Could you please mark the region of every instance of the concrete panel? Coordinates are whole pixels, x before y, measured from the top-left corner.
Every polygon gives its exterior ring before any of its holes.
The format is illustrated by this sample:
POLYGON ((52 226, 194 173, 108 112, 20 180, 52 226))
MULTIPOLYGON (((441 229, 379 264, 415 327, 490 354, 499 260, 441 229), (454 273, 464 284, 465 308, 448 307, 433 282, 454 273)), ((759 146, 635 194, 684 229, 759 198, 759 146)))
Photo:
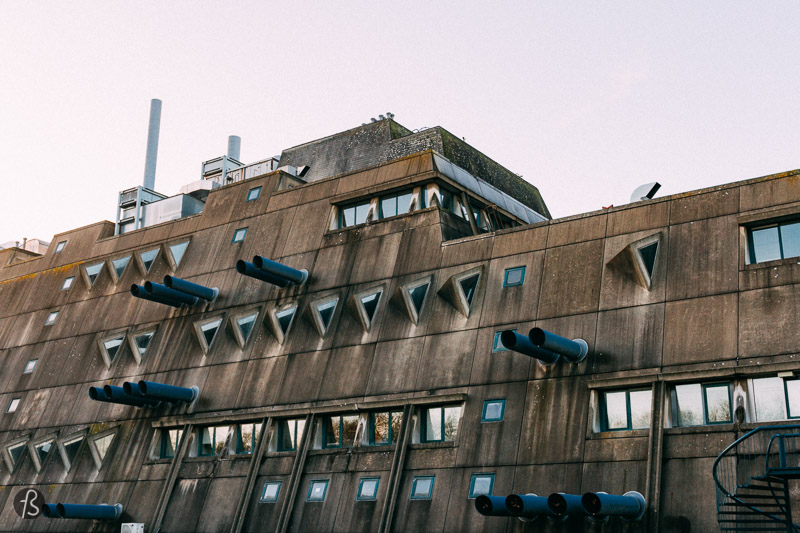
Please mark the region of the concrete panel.
POLYGON ((732 431, 718 431, 712 432, 706 427, 671 429, 665 435, 663 444, 664 456, 672 459, 681 458, 697 458, 701 457, 716 458, 724 449, 738 438, 737 434, 732 431))
POLYGON ((363 283, 391 277, 394 270, 403 233, 393 233, 381 237, 368 239, 360 241, 350 273, 350 284, 363 283))
POLYGON ((502 383, 512 381, 523 381, 528 379, 531 364, 536 364, 533 358, 508 350, 493 352, 494 335, 505 329, 515 329, 519 332, 527 333, 532 328, 532 323, 506 324, 492 328, 487 328, 478 330, 470 380, 470 384, 475 385, 487 383, 502 383))
POLYGON ((425 338, 420 337, 407 339, 377 343, 375 353, 367 384, 366 395, 370 396, 396 393, 414 389, 419 366, 419 360, 424 348, 425 338))
MULTIPOLYGON (((529 379, 553 378, 582 375, 590 372, 592 363, 595 358, 595 336, 597 329, 598 313, 592 313, 582 314, 537 321, 535 326, 569 339, 581 338, 588 344, 588 355, 579 363, 571 363, 562 358, 554 365, 547 366, 542 364, 537 360, 531 365, 529 379)), ((528 329, 522 333, 529 333, 528 329)))
POLYGON ((623 207, 612 209, 608 216, 607 237, 657 228, 668 225, 671 202, 663 200, 656 200, 654 201, 649 201, 635 207, 623 207))
POLYGON ((511 493, 514 476, 514 467, 501 467, 497 468, 458 468, 453 470, 446 520, 443 531, 454 532, 461 532, 474 531, 478 532, 491 531, 504 531, 508 521, 513 520, 496 517, 486 517, 478 513, 475 509, 475 498, 469 498, 469 493, 472 475, 476 473, 491 473, 495 475, 492 493, 496 495, 507 495, 511 493))
POLYGON ((308 291, 314 291, 340 287, 347 284, 355 260, 358 247, 358 243, 351 243, 323 248, 318 252, 314 267, 309 278, 308 291))
POLYGON ((333 531, 343 533, 365 533, 378 531, 382 508, 388 488, 388 472, 363 471, 350 473, 344 477, 340 503, 333 531), (361 478, 379 478, 378 489, 375 500, 356 500, 361 478))
POLYGON ((249 361, 244 376, 236 404, 237 407, 250 407, 271 405, 276 402, 280 384, 283 379, 287 361, 286 357, 259 359, 249 361))
POLYGON ((202 401, 197 400, 193 407, 195 412, 210 410, 228 409, 234 406, 239 395, 240 389, 248 368, 248 362, 241 362, 228 364, 210 366, 207 378, 200 388, 202 392, 202 401))
POLYGON ((603 261, 603 269, 600 299, 600 309, 612 309, 661 302, 665 300, 667 281, 667 258, 669 253, 668 230, 659 231, 650 230, 630 234, 626 234, 606 239, 603 261), (630 244, 660 233, 661 235, 649 290, 637 281, 634 265, 619 261, 618 255, 630 244))
POLYGON ((331 352, 326 350, 308 353, 292 354, 287 357, 287 364, 285 376, 282 383, 278 399, 278 403, 292 403, 307 402, 316 400, 325 374, 325 369, 331 352))
POLYGON ((602 270, 603 240, 595 240, 572 245, 548 249, 545 256, 538 316, 544 318, 594 311, 598 308, 600 289, 600 278, 602 270))
POLYGON ((490 262, 486 279, 486 290, 481 313, 481 327, 517 322, 532 321, 536 319, 541 281, 544 252, 530 253, 495 259, 490 262), (503 287, 506 269, 512 268, 525 266, 524 281, 522 285, 507 287, 503 287))
POLYGON ((670 459, 665 461, 662 468, 662 480, 660 510, 661 523, 667 531, 683 532, 694 531, 718 531, 715 496, 716 490, 713 478, 710 474, 714 459, 710 458, 701 459, 670 459), (693 475, 689 484, 686 480, 687 472, 703 472, 707 475, 693 475))
POLYGON ((584 461, 583 468, 581 488, 577 494, 583 494, 587 492, 597 492, 602 491, 612 494, 623 494, 628 491, 634 490, 642 494, 646 493, 646 476, 647 460, 641 461, 618 461, 593 463, 584 461))
POLYGON ((252 493, 249 496, 249 503, 247 507, 247 517, 243 528, 243 532, 254 533, 260 533, 264 531, 274 531, 276 527, 282 505, 288 491, 288 476, 257 476, 252 493), (275 503, 260 502, 260 497, 263 492, 264 484, 268 481, 281 481, 281 486, 278 493, 278 499, 275 503))
POLYGON ((800 331, 797 327, 800 311, 797 304, 800 293, 800 288, 797 284, 739 293, 739 304, 740 314, 738 327, 740 335, 739 344, 739 357, 753 357, 785 353, 797 353, 800 345, 800 331))
POLYGON ((341 474, 326 474, 324 475, 306 475, 300 481, 293 511, 290 518, 288 531, 302 533, 320 532, 320 533, 333 531, 337 510, 339 506, 343 485, 347 475, 341 474), (306 502, 308 496, 311 481, 329 479, 325 500, 321 502, 306 502))
POLYGON ((458 241, 450 241, 442 245, 442 259, 441 266, 446 267, 466 264, 490 259, 494 240, 485 234, 477 236, 467 237, 458 241))
POLYGON ((611 372, 661 366, 662 357, 665 304, 639 306, 602 312, 598 314, 596 343, 591 362, 593 372, 611 372))
POLYGON ((679 224, 691 221, 737 213, 739 206, 739 188, 727 187, 701 194, 692 194, 671 200, 670 219, 670 224, 679 224))
POLYGON ((596 435, 586 440, 583 460, 587 463, 596 463, 609 462, 613 464, 626 461, 642 461, 647 459, 648 451, 648 436, 631 436, 631 432, 605 432, 602 436, 596 435))
POLYGON ((607 218, 607 213, 590 215, 581 215, 551 222, 547 240, 547 247, 550 248, 603 238, 606 232, 607 218))
POLYGON ((126 514, 130 516, 133 522, 137 522, 151 524, 156 509, 164 481, 147 481, 141 480, 136 482, 129 500, 124 510, 126 514))
POLYGON ((443 333, 479 327, 487 283, 487 263, 471 263, 439 270, 439 280, 429 289, 432 299, 431 303, 433 319, 430 324, 427 331, 428 334, 443 333), (452 278, 466 272, 479 269, 480 277, 472 299, 468 317, 465 317, 461 310, 453 303, 454 293, 449 293, 450 290, 458 290, 456 286, 457 281, 452 278))
POLYGON ((342 195, 356 191, 367 189, 374 185, 378 174, 378 168, 373 168, 368 170, 347 175, 338 179, 337 194, 342 195))
POLYGON ((707 361, 736 359, 737 353, 737 295, 733 293, 673 302, 667 302, 665 312, 663 364, 667 366, 707 361))
POLYGON ((667 299, 674 300, 733 291, 737 289, 739 252, 738 248, 739 238, 738 224, 735 216, 731 215, 682 224, 670 227, 669 240, 667 299))
POLYGON ((468 330, 461 332, 431 336, 427 337, 420 364, 417 379, 417 389, 424 390, 433 390, 442 388, 463 386, 468 384, 472 366, 472 362, 478 330, 468 330))
POLYGON ((211 484, 212 479, 178 479, 175 484, 167 506, 161 530, 179 533, 193 533, 198 531, 199 519, 204 507, 207 493, 211 484))
POLYGON ((527 226, 500 231, 495 234, 492 252, 492 257, 496 258, 511 255, 515 255, 535 251, 542 250, 546 247, 549 228, 549 223, 543 223, 533 226, 527 226))
POLYGON ((402 276, 414 273, 420 273, 438 268, 441 260, 441 246, 442 238, 440 229, 438 225, 432 225, 414 228, 404 231, 400 245, 395 266, 394 277, 402 276))
POLYGON ((235 509, 244 484, 244 478, 218 478, 212 480, 206 496, 205 502, 199 517, 196 532, 201 533, 214 533, 220 531, 229 531, 236 515, 229 511, 235 509))
POLYGON ((452 470, 431 470, 405 471, 402 476, 396 497, 396 503, 394 519, 389 530, 394 532, 401 533, 413 531, 443 531, 451 490, 452 470), (415 476, 435 476, 432 498, 428 500, 411 500, 410 497, 413 480, 415 476))
POLYGON ((359 397, 365 395, 367 383, 375 352, 376 344, 367 344, 334 349, 328 359, 322 383, 319 390, 318 399, 322 400, 337 398, 359 397))
POLYGON ((796 172, 784 177, 770 178, 748 184, 740 187, 740 203, 739 208, 742 212, 765 207, 793 202, 800 201, 800 177, 796 172))
POLYGON ((800 284, 800 261, 794 258, 765 263, 765 266, 759 265, 749 265, 739 272, 739 291, 745 291, 773 287, 784 285, 800 284))
POLYGON ((284 248, 280 255, 286 256, 318 249, 323 234, 327 227, 332 207, 328 199, 300 205, 295 212, 293 222, 284 248))

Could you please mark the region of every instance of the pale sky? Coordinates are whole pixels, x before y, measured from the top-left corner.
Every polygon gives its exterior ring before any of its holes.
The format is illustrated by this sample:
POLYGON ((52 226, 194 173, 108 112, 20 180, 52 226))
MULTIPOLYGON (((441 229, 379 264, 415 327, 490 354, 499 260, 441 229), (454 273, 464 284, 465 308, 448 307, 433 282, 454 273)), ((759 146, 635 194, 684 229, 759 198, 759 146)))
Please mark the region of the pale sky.
POLYGON ((164 100, 155 189, 170 196, 199 176, 201 162, 225 154, 228 134, 242 136, 242 160, 247 163, 280 153, 282 149, 354 127, 390 110, 409 129, 440 125, 537 186, 555 218, 626 203, 637 184, 661 181, 659 196, 800 168, 800 3, 796 1, 668 1, 390 2, 56 1, 0 1, 0 242, 36 238, 50 240, 55 233, 115 217, 117 192, 142 183, 150 98, 164 100))

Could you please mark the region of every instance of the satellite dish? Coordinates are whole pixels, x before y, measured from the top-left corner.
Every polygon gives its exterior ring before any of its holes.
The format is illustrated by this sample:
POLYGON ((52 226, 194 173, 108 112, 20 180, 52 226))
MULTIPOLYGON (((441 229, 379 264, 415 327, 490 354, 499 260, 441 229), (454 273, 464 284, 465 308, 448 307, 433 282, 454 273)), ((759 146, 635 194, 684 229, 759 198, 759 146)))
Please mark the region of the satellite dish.
POLYGON ((657 182, 653 182, 644 184, 636 188, 633 192, 630 199, 630 203, 637 202, 643 200, 648 200, 653 198, 653 197, 660 188, 661 184, 657 182))

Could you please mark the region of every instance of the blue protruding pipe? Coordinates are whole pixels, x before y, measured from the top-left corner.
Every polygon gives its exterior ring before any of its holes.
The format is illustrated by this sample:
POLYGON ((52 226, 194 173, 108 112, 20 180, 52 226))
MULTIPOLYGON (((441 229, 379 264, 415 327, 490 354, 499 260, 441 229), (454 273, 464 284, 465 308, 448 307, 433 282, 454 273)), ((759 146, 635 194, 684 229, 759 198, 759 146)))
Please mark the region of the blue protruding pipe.
POLYGON ((147 293, 144 286, 133 284, 131 287, 130 291, 133 296, 142 299, 156 302, 162 304, 171 306, 177 308, 184 306, 179 302, 169 300, 155 296, 151 294, 147 293))
POLYGON ((548 505, 548 498, 531 494, 521 495, 513 494, 506 497, 505 503, 511 515, 527 519, 534 519, 543 516, 553 516, 553 513, 548 505))
POLYGON ((586 356, 588 352, 588 344, 582 339, 571 340, 560 336, 537 327, 533 327, 530 331, 528 336, 531 342, 538 347, 551 351, 564 356, 570 363, 577 363, 583 360, 586 356))
POLYGON ((87 504, 80 504, 58 503, 56 506, 58 514, 63 518, 83 519, 104 520, 118 520, 122 514, 123 506, 118 503, 114 505, 100 504, 95 505, 87 504))
POLYGON ((259 269, 279 278, 284 279, 295 285, 301 285, 305 283, 308 278, 308 273, 305 269, 299 270, 292 268, 282 264, 260 256, 254 256, 253 263, 259 269))
POLYGON ((123 383, 123 388, 126 393, 134 396, 137 392, 142 394, 147 400, 151 400, 174 402, 185 402, 190 403, 196 399, 198 394, 199 390, 196 386, 190 388, 175 386, 142 380, 137 383, 127 382, 123 383))
POLYGON ((587 514, 582 505, 582 496, 562 493, 554 493, 547 497, 547 501, 548 505, 553 514, 559 517, 562 517, 573 514, 583 515, 587 514))
POLYGON ((478 495, 475 501, 475 509, 481 514, 485 516, 501 516, 503 517, 512 516, 506 506, 506 498, 500 496, 484 495, 478 495))
POLYGON ((535 346, 527 336, 518 333, 512 330, 506 330, 501 333, 501 341, 504 346, 509 349, 537 359, 543 363, 549 365, 556 363, 559 359, 559 355, 548 350, 535 346))
POLYGON ((192 306, 196 304, 198 300, 198 297, 177 290, 171 289, 162 284, 154 283, 150 281, 146 281, 144 286, 147 293, 167 301, 172 301, 184 304, 185 305, 192 306))
POLYGON ((58 512, 57 508, 57 504, 49 504, 45 503, 42 509, 42 513, 45 517, 50 518, 63 518, 58 512))
POLYGON ((646 506, 644 497, 639 493, 635 491, 630 491, 622 495, 614 495, 603 493, 587 493, 583 495, 581 499, 582 505, 586 513, 591 516, 596 517, 619 516, 625 519, 632 520, 638 520, 642 518, 644 514, 646 506))
POLYGON ((140 407, 152 407, 158 405, 158 401, 148 399, 129 395, 125 393, 122 387, 106 385, 102 388, 92 387, 89 388, 89 395, 92 400, 129 405, 140 407))
POLYGON ((166 287, 172 289, 185 293, 210 302, 216 299, 219 293, 218 288, 210 288, 181 279, 170 275, 166 275, 163 280, 166 287))
POLYGON ((236 264, 236 270, 241 274, 261 280, 275 285, 281 287, 286 287, 292 284, 288 280, 275 276, 264 271, 255 266, 254 264, 243 260, 238 260, 236 264))

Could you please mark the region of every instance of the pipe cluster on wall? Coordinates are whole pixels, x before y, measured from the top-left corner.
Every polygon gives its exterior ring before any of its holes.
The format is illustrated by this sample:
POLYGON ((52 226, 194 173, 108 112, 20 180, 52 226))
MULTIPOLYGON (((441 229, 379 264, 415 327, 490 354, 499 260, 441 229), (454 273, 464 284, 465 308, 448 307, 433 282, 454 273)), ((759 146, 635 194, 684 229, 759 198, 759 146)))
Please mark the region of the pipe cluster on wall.
POLYGON ((506 497, 485 495, 477 496, 475 503, 476 511, 485 516, 499 516, 503 517, 514 516, 526 521, 533 520, 542 516, 563 519, 570 515, 587 516, 593 520, 601 521, 613 516, 618 516, 624 520, 637 521, 643 517, 646 507, 645 499, 639 492, 629 491, 622 495, 612 495, 602 492, 590 492, 580 495, 561 493, 554 493, 546 497, 529 494, 522 495, 512 494, 506 497))

